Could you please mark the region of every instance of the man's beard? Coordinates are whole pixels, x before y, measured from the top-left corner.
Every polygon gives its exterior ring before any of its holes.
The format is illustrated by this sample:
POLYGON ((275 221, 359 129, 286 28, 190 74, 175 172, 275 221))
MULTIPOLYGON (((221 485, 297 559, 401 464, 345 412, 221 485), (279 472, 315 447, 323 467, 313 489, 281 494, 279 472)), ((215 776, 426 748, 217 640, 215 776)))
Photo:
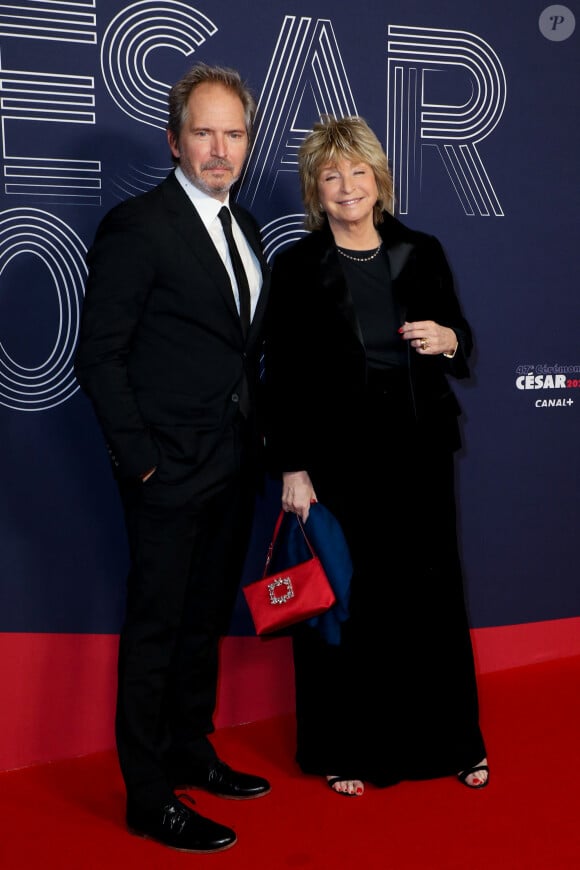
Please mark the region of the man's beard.
POLYGON ((234 175, 234 167, 228 161, 215 158, 201 165, 201 172, 209 171, 217 169, 224 169, 230 172, 231 176, 221 184, 215 183, 213 184, 206 182, 202 174, 198 175, 194 172, 190 164, 185 165, 181 164, 182 170, 190 182, 201 191, 211 196, 217 193, 227 193, 239 178, 241 173, 234 175))

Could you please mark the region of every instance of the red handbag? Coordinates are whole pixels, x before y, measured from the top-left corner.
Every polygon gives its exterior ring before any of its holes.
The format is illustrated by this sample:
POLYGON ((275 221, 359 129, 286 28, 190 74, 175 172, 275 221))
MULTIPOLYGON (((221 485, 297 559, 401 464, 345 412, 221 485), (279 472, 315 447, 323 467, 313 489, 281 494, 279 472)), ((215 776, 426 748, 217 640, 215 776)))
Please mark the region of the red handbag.
POLYGON ((290 567, 274 575, 267 575, 274 547, 285 513, 281 511, 276 523, 271 542, 267 554, 263 577, 241 588, 246 600, 258 635, 274 632, 323 613, 335 604, 336 597, 322 565, 310 544, 300 517, 296 517, 311 555, 310 559, 290 567))

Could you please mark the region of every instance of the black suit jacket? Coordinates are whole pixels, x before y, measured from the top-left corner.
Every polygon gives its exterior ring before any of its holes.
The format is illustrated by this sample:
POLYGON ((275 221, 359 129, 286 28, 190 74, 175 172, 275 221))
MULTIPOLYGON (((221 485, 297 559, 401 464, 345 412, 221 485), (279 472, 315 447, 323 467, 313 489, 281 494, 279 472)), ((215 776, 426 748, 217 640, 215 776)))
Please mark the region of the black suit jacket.
POLYGON ((244 340, 227 271, 193 205, 172 172, 156 189, 114 207, 101 222, 87 259, 89 270, 75 369, 80 384, 91 399, 108 445, 115 473, 120 478, 136 477, 156 465, 158 482, 194 484, 200 473, 218 476, 227 474, 232 451, 219 455, 219 445, 231 430, 239 408, 240 393, 247 388, 252 406, 256 389, 261 328, 269 284, 269 269, 262 252, 258 226, 249 213, 230 202, 231 209, 262 266, 263 286, 248 337, 244 340))
MULTIPOLYGON (((268 410, 267 443, 272 469, 278 471, 311 470, 321 463, 340 462, 349 449, 367 381, 367 362, 360 326, 330 229, 327 223, 320 231, 314 231, 275 257, 266 326, 265 359, 268 410)), ((401 321, 433 320, 454 330, 460 343, 454 359, 418 354, 409 345, 407 349, 411 393, 416 419, 430 428, 431 435, 454 451, 460 444, 457 418, 460 408, 446 376, 450 374, 462 379, 469 374, 467 360, 472 348, 471 330, 461 312, 450 269, 440 243, 433 236, 411 230, 385 211, 384 222, 377 227, 388 254, 393 293, 401 321)))

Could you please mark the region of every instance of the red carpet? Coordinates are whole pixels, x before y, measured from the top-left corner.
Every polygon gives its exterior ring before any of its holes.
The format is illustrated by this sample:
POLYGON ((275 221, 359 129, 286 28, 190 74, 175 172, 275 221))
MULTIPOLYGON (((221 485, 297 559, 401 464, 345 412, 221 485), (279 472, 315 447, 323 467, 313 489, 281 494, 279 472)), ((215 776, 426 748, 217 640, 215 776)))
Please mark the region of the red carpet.
POLYGON ((293 716, 287 716, 220 730, 215 735, 216 747, 227 761, 270 777, 274 789, 268 797, 249 802, 229 801, 194 792, 200 812, 237 829, 238 843, 229 851, 203 857, 176 852, 126 833, 123 823, 123 789, 114 753, 110 752, 0 774, 0 866, 5 870, 36 868, 88 870, 142 867, 151 870, 192 866, 226 868, 360 868, 364 870, 480 870, 577 870, 580 866, 580 789, 576 779, 580 766, 580 657, 484 675, 480 678, 482 722, 488 745, 491 768, 491 786, 473 794, 452 779, 402 784, 386 790, 368 789, 362 799, 334 796, 320 779, 302 776, 293 763, 293 716))

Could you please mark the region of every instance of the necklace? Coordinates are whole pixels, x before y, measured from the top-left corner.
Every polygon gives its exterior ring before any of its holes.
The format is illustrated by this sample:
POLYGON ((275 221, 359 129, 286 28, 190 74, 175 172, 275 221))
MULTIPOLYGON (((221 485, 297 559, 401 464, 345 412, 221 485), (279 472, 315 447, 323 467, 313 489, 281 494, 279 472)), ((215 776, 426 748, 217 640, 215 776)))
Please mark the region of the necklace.
POLYGON ((352 261, 357 262, 367 262, 372 260, 377 257, 381 249, 382 245, 382 239, 381 241, 376 249, 370 256, 364 257, 355 257, 351 255, 346 253, 344 250, 337 246, 338 252, 344 257, 352 261))

